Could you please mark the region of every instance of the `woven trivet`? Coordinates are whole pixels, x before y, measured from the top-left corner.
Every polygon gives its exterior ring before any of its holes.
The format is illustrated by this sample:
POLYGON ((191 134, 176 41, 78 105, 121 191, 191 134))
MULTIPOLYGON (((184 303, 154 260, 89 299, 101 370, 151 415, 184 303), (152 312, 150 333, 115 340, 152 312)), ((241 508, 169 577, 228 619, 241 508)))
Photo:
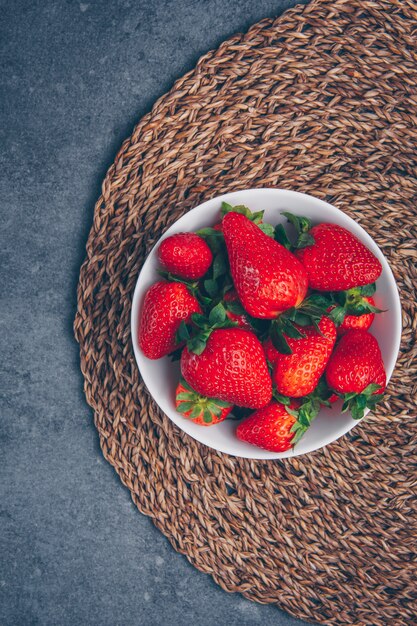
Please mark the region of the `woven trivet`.
POLYGON ((160 99, 124 143, 104 181, 87 246, 87 258, 81 270, 75 331, 80 347, 87 400, 93 408, 103 454, 115 468, 140 511, 150 517, 176 549, 228 591, 237 591, 258 602, 275 604, 298 617, 325 624, 396 625, 417 624, 415 551, 416 543, 416 364, 415 357, 417 250, 417 3, 409 1, 318 0, 291 10, 278 19, 259 22, 245 35, 236 35, 198 61, 197 66, 160 99), (283 461, 253 462, 217 453, 186 436, 161 413, 144 388, 133 355, 130 334, 131 299, 139 271, 154 242, 175 219, 203 201, 224 192, 260 186, 274 186, 306 192, 333 203, 363 225, 388 257, 401 293, 404 326, 400 357, 385 402, 365 421, 333 445, 309 455, 283 461))

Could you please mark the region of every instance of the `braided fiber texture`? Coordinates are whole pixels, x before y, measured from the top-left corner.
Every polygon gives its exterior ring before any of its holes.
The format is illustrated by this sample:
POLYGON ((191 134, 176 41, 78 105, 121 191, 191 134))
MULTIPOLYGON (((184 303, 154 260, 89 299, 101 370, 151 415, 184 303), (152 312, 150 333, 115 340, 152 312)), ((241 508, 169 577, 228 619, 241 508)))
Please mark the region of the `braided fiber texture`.
POLYGON ((151 517, 170 542, 200 570, 209 573, 226 591, 237 591, 260 603, 274 603, 297 617, 323 624, 386 625, 417 624, 415 548, 417 532, 416 411, 417 373, 415 335, 416 331, 417 231, 417 3, 410 0, 316 0, 307 6, 296 6, 277 20, 266 19, 201 58, 193 71, 182 77, 142 120, 122 146, 103 183, 87 245, 87 257, 81 269, 75 330, 80 349, 87 401, 92 407, 104 457, 113 465, 141 512, 151 517), (367 228, 389 260, 399 287, 403 306, 403 333, 400 357, 386 399, 372 416, 334 444, 309 455, 281 461, 249 461, 214 452, 183 434, 157 407, 144 388, 134 359, 130 335, 131 300, 138 274, 150 249, 166 228, 185 212, 213 196, 234 190, 263 186, 281 187, 309 193, 336 205, 367 228))

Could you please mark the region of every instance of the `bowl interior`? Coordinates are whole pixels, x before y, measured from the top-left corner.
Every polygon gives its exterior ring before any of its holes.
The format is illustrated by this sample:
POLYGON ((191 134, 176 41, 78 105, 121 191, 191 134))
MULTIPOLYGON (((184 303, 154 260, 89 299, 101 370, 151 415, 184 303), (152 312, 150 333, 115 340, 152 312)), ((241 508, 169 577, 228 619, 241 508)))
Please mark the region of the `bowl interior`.
POLYGON ((154 361, 147 359, 142 353, 137 343, 139 315, 145 294, 150 285, 160 279, 158 274, 157 247, 161 240, 177 232, 194 231, 219 221, 221 202, 225 201, 233 205, 244 204, 254 211, 265 210, 265 221, 274 224, 287 222, 280 212, 285 210, 309 217, 314 223, 329 222, 338 224, 353 232, 382 262, 383 271, 377 282, 376 305, 387 312, 377 315, 371 329, 380 345, 388 379, 390 378, 397 358, 401 336, 401 312, 399 296, 394 278, 385 258, 376 244, 361 226, 341 211, 321 200, 301 193, 278 189, 253 189, 226 194, 208 201, 185 214, 166 231, 147 258, 139 275, 133 299, 131 325, 132 338, 135 356, 142 377, 150 393, 160 407, 180 428, 200 442, 215 449, 232 455, 256 459, 273 459, 301 455, 325 446, 349 431, 357 422, 346 413, 341 414, 341 403, 337 403, 330 409, 322 409, 310 428, 294 449, 283 453, 275 453, 260 449, 238 440, 234 433, 237 423, 231 419, 214 426, 203 427, 190 422, 176 412, 174 403, 175 391, 179 378, 179 365, 165 358, 154 361))

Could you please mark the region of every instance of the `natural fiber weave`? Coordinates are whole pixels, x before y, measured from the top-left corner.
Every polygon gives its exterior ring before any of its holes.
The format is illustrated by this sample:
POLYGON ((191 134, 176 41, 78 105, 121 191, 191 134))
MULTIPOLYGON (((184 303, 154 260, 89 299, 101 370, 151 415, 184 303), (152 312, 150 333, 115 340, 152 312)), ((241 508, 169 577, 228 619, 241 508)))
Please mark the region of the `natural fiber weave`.
POLYGON ((311 5, 295 7, 276 20, 265 20, 210 52, 155 105, 124 143, 104 181, 87 246, 87 258, 81 270, 75 331, 80 347, 87 400, 93 408, 104 456, 115 468, 139 508, 198 569, 211 574, 222 587, 263 603, 274 603, 298 617, 326 624, 401 625, 417 624, 415 551, 416 543, 416 362, 417 192, 416 166, 417 110, 417 3, 409 0, 315 0, 311 5), (390 261, 401 292, 404 328, 400 359, 389 388, 390 395, 375 415, 337 442, 313 454, 285 461, 253 462, 220 454, 190 439, 165 417, 146 393, 135 363, 130 338, 131 299, 141 265, 154 242, 175 219, 204 200, 228 191, 261 186, 278 186, 308 193, 327 200, 351 215, 369 231, 390 261))

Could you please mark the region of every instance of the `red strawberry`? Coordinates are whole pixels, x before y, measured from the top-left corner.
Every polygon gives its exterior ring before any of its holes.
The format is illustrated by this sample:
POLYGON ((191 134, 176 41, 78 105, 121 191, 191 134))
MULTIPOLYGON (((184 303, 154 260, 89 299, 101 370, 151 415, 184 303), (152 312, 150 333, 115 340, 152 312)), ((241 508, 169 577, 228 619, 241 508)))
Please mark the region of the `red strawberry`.
POLYGON ((185 347, 181 357, 181 372, 187 383, 201 395, 226 401, 242 407, 253 408, 259 408, 266 405, 271 400, 272 392, 272 385, 261 343, 254 334, 245 330, 236 328, 216 329, 210 335, 203 351, 199 356, 185 347))
POLYGON ((353 329, 346 332, 339 341, 329 361, 326 371, 326 379, 329 386, 335 391, 345 395, 344 411, 349 407, 355 420, 363 416, 365 407, 373 408, 376 403, 380 398, 386 387, 386 375, 380 349, 377 341, 373 335, 366 331, 353 329))
MULTIPOLYGON (((354 329, 368 330, 372 324, 375 317, 375 313, 367 313, 360 315, 346 315, 343 321, 340 325, 337 330, 338 336, 341 336, 346 333, 347 330, 354 329)), ((362 298, 373 307, 375 307, 375 302, 373 297, 370 296, 362 298)))
POLYGON ((236 436, 241 440, 264 449, 274 452, 283 452, 291 448, 296 434, 294 429, 297 422, 297 417, 288 413, 284 405, 278 402, 273 401, 267 406, 256 411, 237 426, 236 436))
POLYGON ((145 356, 151 359, 158 359, 170 353, 177 347, 176 340, 176 333, 182 321, 189 322, 193 313, 202 313, 201 308, 195 297, 190 294, 186 286, 181 283, 160 281, 151 286, 146 294, 139 320, 139 345, 145 356))
POLYGON ((296 257, 283 246, 267 235, 254 223, 242 214, 230 212, 223 219, 223 232, 228 253, 233 281, 240 300, 248 313, 254 317, 272 319, 283 311, 301 303, 307 292, 307 276, 303 267, 296 257))
POLYGON ((323 316, 318 325, 319 331, 313 326, 302 327, 295 324, 296 329, 306 336, 297 338, 286 337, 287 342, 292 351, 291 354, 278 354, 274 360, 273 380, 279 393, 283 395, 296 398, 308 395, 314 391, 325 369, 331 355, 336 338, 336 328, 333 322, 327 317, 323 316))
POLYGON ((181 413, 183 417, 191 419, 195 423, 204 426, 211 426, 224 420, 232 410, 233 406, 223 401, 199 395, 183 380, 178 385, 176 391, 176 398, 175 402, 177 411, 181 413))
POLYGON ((185 232, 173 235, 163 240, 159 247, 158 254, 161 264, 171 273, 184 279, 195 280, 200 278, 208 271, 213 259, 212 253, 208 245, 203 238, 194 233, 185 232))
POLYGON ((382 386, 376 393, 383 393, 386 385, 386 375, 380 349, 377 341, 373 335, 366 331, 353 329, 346 332, 340 340, 331 357, 326 372, 327 384, 336 392, 347 393, 353 392, 360 393, 369 385, 374 383, 382 386))
POLYGON ((351 233, 344 228, 335 224, 323 223, 313 227, 308 233, 314 239, 314 243, 295 252, 307 271, 310 288, 322 291, 341 291, 375 282, 382 272, 382 267, 379 261, 368 248, 351 233))

